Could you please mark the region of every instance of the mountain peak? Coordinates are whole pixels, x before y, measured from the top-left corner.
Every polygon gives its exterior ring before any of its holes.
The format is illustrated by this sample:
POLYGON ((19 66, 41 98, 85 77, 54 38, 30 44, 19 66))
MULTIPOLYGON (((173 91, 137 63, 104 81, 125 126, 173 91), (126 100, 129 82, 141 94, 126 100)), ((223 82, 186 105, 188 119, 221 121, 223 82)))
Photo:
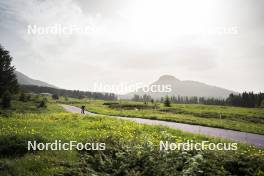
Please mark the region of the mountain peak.
POLYGON ((55 86, 42 81, 37 80, 33 79, 18 71, 15 71, 16 76, 19 84, 22 85, 32 85, 44 87, 59 88, 55 86))
POLYGON ((162 85, 168 86, 169 85, 171 86, 171 90, 169 92, 163 91, 149 91, 147 92, 143 90, 143 88, 139 89, 135 92, 132 92, 128 94, 123 96, 124 99, 132 99, 134 94, 136 94, 140 96, 144 96, 145 94, 149 95, 154 99, 160 99, 161 97, 170 96, 196 97, 201 97, 210 98, 214 97, 215 98, 227 98, 230 94, 231 93, 236 93, 236 92, 215 86, 208 85, 204 83, 195 81, 182 81, 171 75, 163 75, 156 81, 149 85, 155 85, 157 88, 159 84, 161 88, 162 85))
POLYGON ((162 75, 159 79, 158 81, 181 81, 175 77, 171 75, 162 75))

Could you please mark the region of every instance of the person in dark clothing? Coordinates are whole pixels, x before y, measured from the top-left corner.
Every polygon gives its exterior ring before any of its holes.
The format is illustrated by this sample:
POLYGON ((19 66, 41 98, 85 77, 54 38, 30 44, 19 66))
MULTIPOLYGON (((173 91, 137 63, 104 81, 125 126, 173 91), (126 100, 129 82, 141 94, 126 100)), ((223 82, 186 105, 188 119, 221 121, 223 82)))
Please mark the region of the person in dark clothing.
POLYGON ((85 106, 83 106, 85 105, 81 106, 81 114, 85 114, 85 106))

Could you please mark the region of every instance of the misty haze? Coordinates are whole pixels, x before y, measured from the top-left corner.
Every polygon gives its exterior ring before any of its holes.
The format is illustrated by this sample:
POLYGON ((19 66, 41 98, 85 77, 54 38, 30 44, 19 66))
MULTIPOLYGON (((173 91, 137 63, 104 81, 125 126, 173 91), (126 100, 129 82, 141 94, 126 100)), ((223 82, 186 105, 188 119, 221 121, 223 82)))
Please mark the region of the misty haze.
POLYGON ((0 176, 85 176, 223 176, 228 175, 251 176, 264 176, 264 37, 264 1, 255 0, 69 0, 0 0, 0 176))

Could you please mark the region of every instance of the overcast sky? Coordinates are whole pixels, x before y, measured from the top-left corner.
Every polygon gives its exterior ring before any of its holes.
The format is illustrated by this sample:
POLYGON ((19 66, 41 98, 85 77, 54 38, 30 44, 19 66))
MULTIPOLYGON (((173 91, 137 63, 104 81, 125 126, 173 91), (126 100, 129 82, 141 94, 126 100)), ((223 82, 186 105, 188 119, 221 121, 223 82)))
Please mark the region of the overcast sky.
POLYGON ((161 75, 170 74, 181 80, 193 80, 237 91, 264 91, 264 1, 256 0, 151 0, 68 0, 0 0, 0 43, 10 52, 14 59, 13 63, 17 70, 33 78, 44 81, 62 88, 70 89, 93 90, 94 82, 106 84, 135 83, 149 83, 158 79, 161 75), (81 29, 88 28, 85 34, 81 32, 75 32, 71 34, 28 34, 28 25, 41 27, 53 26, 57 24, 68 27, 74 25, 81 29))

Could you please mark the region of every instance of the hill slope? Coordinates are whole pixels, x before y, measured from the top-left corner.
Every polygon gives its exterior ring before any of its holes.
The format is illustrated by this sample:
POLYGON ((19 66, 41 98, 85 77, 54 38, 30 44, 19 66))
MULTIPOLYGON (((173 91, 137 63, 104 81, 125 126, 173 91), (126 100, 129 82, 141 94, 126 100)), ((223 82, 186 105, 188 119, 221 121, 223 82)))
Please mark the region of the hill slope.
POLYGON ((134 94, 140 95, 141 96, 145 94, 149 95, 153 98, 155 99, 159 99, 167 95, 170 96, 179 96, 177 95, 184 96, 188 96, 207 97, 224 98, 228 97, 230 93, 236 93, 236 92, 222 88, 205 84, 200 82, 192 81, 186 80, 188 81, 182 81, 170 75, 166 75, 162 76, 156 81, 149 86, 156 85, 162 86, 163 85, 170 85, 172 91, 168 92, 152 92, 150 91, 144 92, 142 88, 134 92, 124 95, 123 95, 119 98, 123 98, 128 99, 132 98, 134 94))
POLYGON ((59 88, 55 86, 42 81, 36 80, 31 78, 20 72, 16 71, 15 72, 15 73, 17 77, 18 83, 22 85, 33 85, 37 86, 46 87, 59 88))

